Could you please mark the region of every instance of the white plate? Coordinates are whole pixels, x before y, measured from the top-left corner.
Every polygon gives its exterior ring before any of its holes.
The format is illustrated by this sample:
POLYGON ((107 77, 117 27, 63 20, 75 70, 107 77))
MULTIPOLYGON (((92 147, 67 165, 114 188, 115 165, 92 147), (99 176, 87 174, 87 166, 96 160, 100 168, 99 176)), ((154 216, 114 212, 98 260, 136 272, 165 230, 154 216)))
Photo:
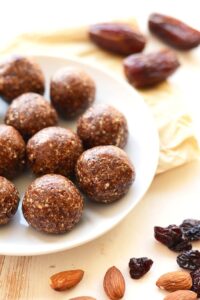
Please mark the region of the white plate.
MULTIPOLYGON (((141 199, 147 190, 154 176, 157 165, 159 150, 159 145, 158 134, 151 113, 140 96, 134 89, 124 82, 119 81, 103 71, 82 63, 62 58, 38 56, 34 58, 41 65, 46 77, 46 98, 48 99, 49 80, 52 74, 61 67, 69 65, 79 66, 89 73, 95 81, 97 86, 97 90, 96 103, 107 103, 112 105, 124 113, 128 121, 129 131, 130 132, 128 144, 125 149, 135 166, 136 172, 136 179, 128 194, 124 198, 117 202, 109 205, 100 205, 93 203, 86 203, 84 213, 81 221, 71 232, 60 235, 49 235, 38 232, 29 226, 23 217, 20 206, 17 213, 9 225, 6 225, 0 228, 0 254, 9 255, 36 255, 50 253, 72 248, 78 246, 94 239, 106 232, 120 222, 133 208, 141 199)), ((22 196, 29 183, 35 178, 30 172, 22 175, 14 181, 22 196)), ((0 117, 3 124, 3 117, 7 108, 7 104, 0 100, 0 117)), ((61 121, 60 126, 75 128, 75 122, 65 122, 61 121)))

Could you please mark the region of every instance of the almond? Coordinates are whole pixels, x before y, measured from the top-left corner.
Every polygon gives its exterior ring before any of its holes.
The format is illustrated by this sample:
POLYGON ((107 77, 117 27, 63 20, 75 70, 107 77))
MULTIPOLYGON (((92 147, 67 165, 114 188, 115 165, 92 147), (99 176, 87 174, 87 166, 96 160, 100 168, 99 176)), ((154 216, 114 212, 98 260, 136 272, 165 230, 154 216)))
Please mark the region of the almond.
POLYGON ((181 290, 173 292, 165 297, 164 300, 193 300, 197 299, 197 294, 195 292, 186 290, 181 290))
POLYGON ((163 275, 157 280, 156 284, 159 288, 172 292, 179 290, 189 290, 192 286, 192 279, 189 273, 188 273, 184 271, 177 271, 173 272, 170 272, 163 275))
POLYGON ((50 285, 54 290, 59 291, 63 291, 71 288, 75 286, 82 280, 84 273, 84 271, 82 270, 76 269, 78 270, 71 270, 60 272, 55 274, 50 277, 50 285))
POLYGON ((87 296, 79 296, 81 297, 77 297, 69 299, 70 300, 97 300, 95 298, 87 296))
POLYGON ((120 299, 124 296, 125 290, 125 281, 123 276, 119 269, 118 269, 114 266, 110 268, 109 268, 106 273, 104 277, 104 280, 103 284, 105 292, 110 299, 112 300, 116 300, 120 299))

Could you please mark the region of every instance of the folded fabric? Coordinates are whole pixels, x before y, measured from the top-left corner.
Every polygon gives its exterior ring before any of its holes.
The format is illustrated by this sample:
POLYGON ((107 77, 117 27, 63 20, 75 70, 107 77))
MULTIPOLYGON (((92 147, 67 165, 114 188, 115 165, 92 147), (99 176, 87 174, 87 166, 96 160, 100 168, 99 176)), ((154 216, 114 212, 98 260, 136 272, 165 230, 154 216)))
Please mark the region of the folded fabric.
MULTIPOLYGON (((197 158, 199 154, 199 150, 198 143, 194 135, 191 118, 187 113, 183 103, 181 91, 176 86, 170 82, 166 82, 158 86, 144 91, 138 91, 143 97, 150 108, 156 120, 160 138, 160 155, 157 173, 160 173, 193 160, 197 158)), ((38 54, 43 55, 49 55, 66 57, 71 58, 79 58, 84 61, 93 65, 100 66, 109 71, 119 75, 121 79, 125 80, 122 67, 122 58, 102 50, 98 48, 89 41, 87 32, 88 30, 87 26, 73 28, 68 28, 51 32, 30 33, 24 34, 16 38, 13 42, 8 45, 4 45, 0 50, 1 55, 17 54, 30 55, 38 54)), ((126 22, 132 25, 136 26, 135 19, 127 19, 126 22)))

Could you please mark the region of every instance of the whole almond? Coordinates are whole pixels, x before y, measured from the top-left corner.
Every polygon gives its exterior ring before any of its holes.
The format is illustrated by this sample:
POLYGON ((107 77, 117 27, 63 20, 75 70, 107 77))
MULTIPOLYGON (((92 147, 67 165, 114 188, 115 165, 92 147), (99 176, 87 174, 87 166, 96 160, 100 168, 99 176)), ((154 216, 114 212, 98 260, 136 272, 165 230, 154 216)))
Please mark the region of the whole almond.
POLYGON ((171 293, 164 298, 164 300, 196 300, 197 298, 197 294, 195 292, 186 290, 178 290, 180 291, 176 291, 171 293))
POLYGON ((89 36, 92 41, 97 45, 102 48, 111 52, 117 53, 123 55, 127 55, 138 52, 142 51, 145 46, 146 40, 144 36, 134 28, 128 24, 124 23, 118 23, 102 23, 91 25, 89 31, 89 36))
POLYGON ((123 276, 119 269, 118 269, 114 266, 110 268, 109 268, 106 273, 104 277, 104 280, 103 284, 105 292, 110 299, 112 300, 116 300, 120 299, 124 296, 125 290, 125 281, 123 276))
POLYGON ((71 298, 68 300, 97 300, 95 298, 87 296, 81 296, 79 297, 71 298))
POLYGON ((82 270, 76 269, 78 270, 71 270, 60 272, 55 274, 50 277, 50 285, 54 290, 59 291, 63 291, 71 288, 75 286, 82 280, 84 273, 84 271, 82 270))
POLYGON ((172 292, 179 290, 189 290, 192 286, 192 279, 189 273, 182 271, 176 271, 174 272, 170 272, 163 275, 157 280, 156 284, 159 288, 172 292))

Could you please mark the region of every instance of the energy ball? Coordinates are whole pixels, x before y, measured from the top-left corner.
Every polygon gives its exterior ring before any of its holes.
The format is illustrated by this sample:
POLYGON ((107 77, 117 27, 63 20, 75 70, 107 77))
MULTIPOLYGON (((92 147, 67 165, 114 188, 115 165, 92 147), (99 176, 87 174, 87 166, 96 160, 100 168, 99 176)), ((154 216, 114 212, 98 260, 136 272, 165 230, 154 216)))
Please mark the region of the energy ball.
POLYGON ((49 127, 44 129, 43 129, 37 133, 28 141, 27 146, 27 155, 29 164, 33 172, 37 175, 41 175, 51 173, 55 173, 70 177, 74 176, 74 171, 77 160, 83 151, 82 145, 81 141, 77 135, 71 131, 71 130, 59 127, 49 127))
POLYGON ((7 178, 12 178, 19 174, 23 169, 25 165, 25 152, 26 148, 25 143, 21 135, 20 134, 14 127, 6 125, 0 125, 0 175, 4 176, 7 178))
POLYGON ((23 200, 22 209, 25 218, 28 223, 33 227, 39 231, 57 234, 66 232, 72 229, 79 221, 82 215, 83 207, 83 199, 80 193, 73 183, 69 180, 63 176, 55 174, 47 174, 37 179, 31 184, 29 186, 26 192, 23 200))
POLYGON ((40 94, 44 94, 45 85, 45 81, 44 76, 41 69, 39 65, 31 59, 21 56, 16 56, 8 59, 0 64, 0 95, 8 102, 10 102, 17 97, 22 94, 28 92, 35 92, 40 94))
POLYGON ((11 125, 18 130, 21 134, 26 140, 32 136, 37 132, 43 128, 56 125, 58 121, 57 113, 50 103, 45 100, 41 95, 34 93, 26 93, 14 99, 9 107, 6 114, 5 118, 5 122, 7 125, 11 125))
POLYGON ((78 184, 81 189, 86 196, 90 199, 97 202, 106 203, 110 203, 115 201, 123 197, 127 193, 135 178, 135 172, 134 168, 127 155, 123 150, 115 146, 99 146, 90 149, 82 153, 77 162, 76 169, 76 176, 78 184))
POLYGON ((18 191, 12 182, 11 182, 5 178, 0 176, 0 225, 7 224, 14 215, 16 212, 18 207, 19 201, 19 195, 18 191))
POLYGON ((126 119, 124 115, 112 106, 104 105, 98 105, 88 109, 79 119, 77 127, 77 133, 81 139, 85 148, 91 148, 96 146, 105 145, 113 145, 122 148, 126 145, 128 137, 128 128, 126 119))
POLYGON ((54 75, 51 80, 50 87, 50 94, 51 102, 58 112, 63 118, 70 119, 75 117, 79 115, 83 112, 93 103, 95 96, 95 84, 92 78, 86 73, 82 70, 78 68, 72 67, 66 67, 57 71, 54 75))

